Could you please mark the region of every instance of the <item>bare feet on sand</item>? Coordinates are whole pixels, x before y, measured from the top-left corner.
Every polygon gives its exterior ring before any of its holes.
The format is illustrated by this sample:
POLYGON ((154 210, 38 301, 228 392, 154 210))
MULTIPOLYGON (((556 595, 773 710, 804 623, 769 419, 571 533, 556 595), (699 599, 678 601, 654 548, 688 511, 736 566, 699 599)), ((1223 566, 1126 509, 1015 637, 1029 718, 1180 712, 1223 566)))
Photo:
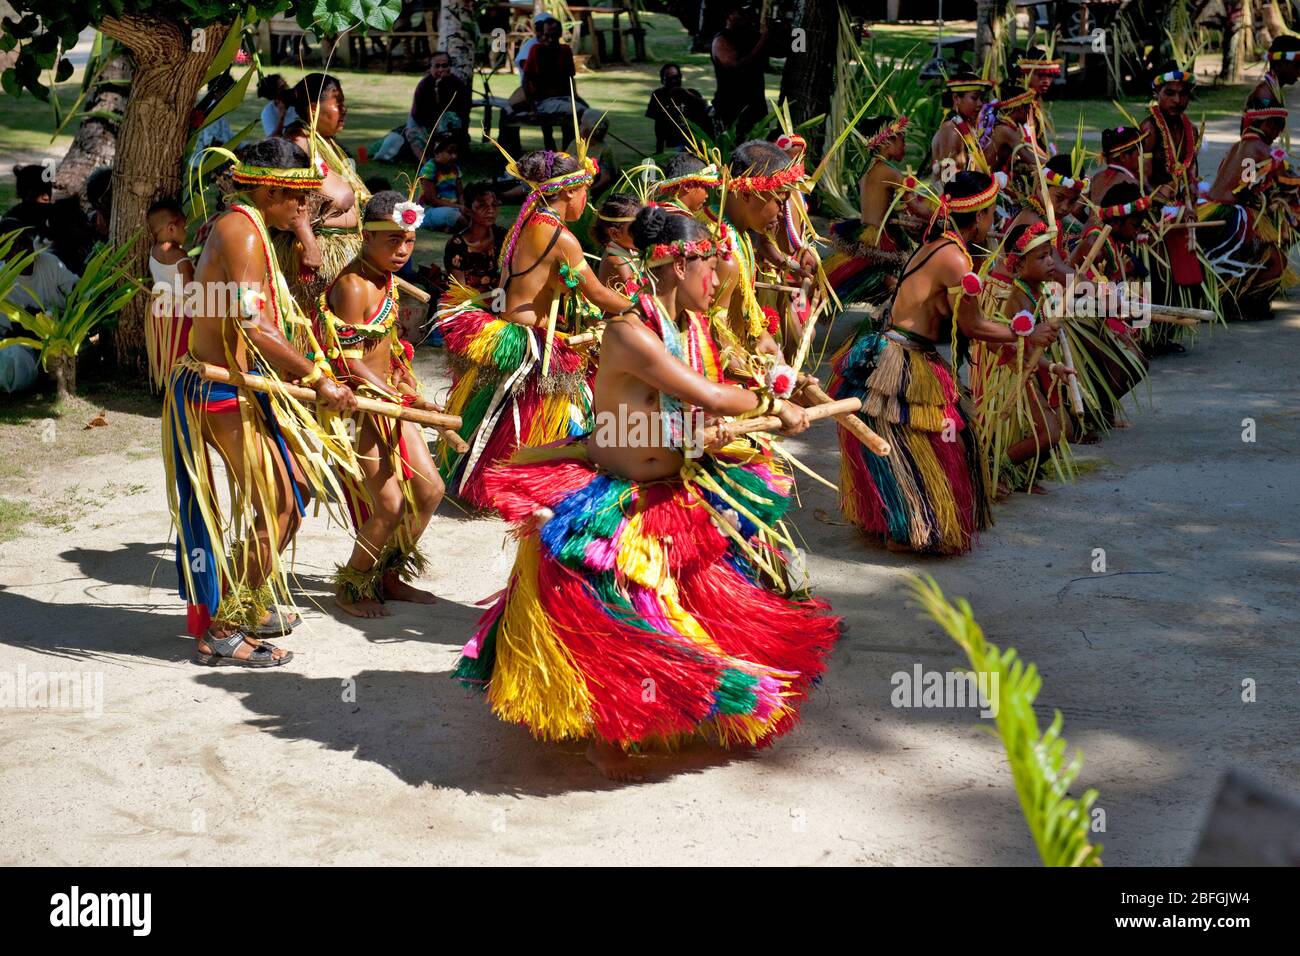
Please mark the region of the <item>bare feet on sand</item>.
POLYGON ((386 599, 423 604, 433 604, 437 602, 436 597, 430 592, 416 588, 404 582, 397 575, 388 575, 383 580, 383 592, 386 599))
POLYGON ((636 758, 629 756, 618 746, 605 741, 593 740, 586 751, 586 758, 609 779, 622 782, 640 782, 645 778, 636 765, 636 758))
POLYGON ((347 614, 360 618, 377 618, 389 616, 390 612, 385 608, 381 602, 371 599, 365 599, 354 602, 345 601, 341 592, 335 594, 335 604, 347 614))

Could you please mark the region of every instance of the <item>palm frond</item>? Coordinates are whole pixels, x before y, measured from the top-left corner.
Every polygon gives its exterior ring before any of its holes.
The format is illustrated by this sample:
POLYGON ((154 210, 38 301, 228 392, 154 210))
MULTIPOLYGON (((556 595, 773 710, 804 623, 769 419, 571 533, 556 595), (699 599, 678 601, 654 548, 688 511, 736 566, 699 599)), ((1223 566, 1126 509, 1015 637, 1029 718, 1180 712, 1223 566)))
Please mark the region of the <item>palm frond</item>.
POLYGON ((911 585, 915 602, 965 651, 973 670, 987 681, 991 691, 996 689, 996 730, 1003 744, 1024 815, 1042 862, 1048 866, 1101 866, 1101 846, 1089 843, 1090 811, 1099 793, 1091 788, 1076 800, 1067 794, 1082 768, 1082 753, 1076 750, 1067 762, 1067 742, 1061 735, 1063 717, 1057 710, 1048 729, 1041 731, 1033 705, 1043 683, 1034 664, 1025 664, 1012 647, 1004 651, 986 640, 966 599, 951 604, 930 575, 913 576, 911 585))

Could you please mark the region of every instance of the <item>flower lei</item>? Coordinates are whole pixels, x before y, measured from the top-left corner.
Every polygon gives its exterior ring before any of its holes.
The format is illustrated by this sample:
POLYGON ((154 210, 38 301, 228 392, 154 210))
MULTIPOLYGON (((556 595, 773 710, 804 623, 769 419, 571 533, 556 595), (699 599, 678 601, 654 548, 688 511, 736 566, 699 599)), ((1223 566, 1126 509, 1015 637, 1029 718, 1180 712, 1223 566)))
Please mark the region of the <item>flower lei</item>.
POLYGON ((1176 183, 1186 178, 1188 171, 1196 159, 1195 133, 1190 120, 1184 113, 1181 117, 1184 132, 1183 137, 1183 146, 1188 152, 1186 160, 1180 160, 1174 144, 1171 131, 1162 113, 1156 104, 1152 104, 1149 108, 1158 131, 1160 135, 1167 168, 1172 180, 1176 183))

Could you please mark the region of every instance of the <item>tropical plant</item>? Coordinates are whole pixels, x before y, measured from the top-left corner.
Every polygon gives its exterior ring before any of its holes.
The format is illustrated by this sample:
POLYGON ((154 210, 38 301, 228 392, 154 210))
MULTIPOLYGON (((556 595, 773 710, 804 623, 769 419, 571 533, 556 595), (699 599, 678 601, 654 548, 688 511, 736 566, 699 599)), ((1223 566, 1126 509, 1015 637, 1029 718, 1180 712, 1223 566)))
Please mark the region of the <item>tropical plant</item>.
POLYGON ((861 107, 875 94, 870 110, 874 114, 908 115, 908 160, 916 168, 927 161, 931 140, 942 119, 943 107, 935 89, 920 77, 927 53, 920 45, 899 57, 877 54, 874 37, 864 46, 860 44, 846 11, 841 10, 836 76, 839 81, 833 94, 827 119, 828 144, 849 127, 847 139, 842 148, 829 158, 819 184, 825 209, 830 213, 847 218, 858 216, 858 182, 873 159, 865 149, 868 140, 852 122, 861 107))
POLYGON ((967 600, 950 603, 930 575, 913 576, 911 583, 915 602, 956 641, 966 654, 973 670, 997 692, 996 731, 1003 743, 1024 816, 1043 864, 1050 866, 1101 866, 1101 846, 1089 843, 1090 811, 1099 793, 1091 788, 1078 799, 1067 794, 1082 768, 1082 755, 1077 749, 1066 763, 1067 742, 1061 735, 1063 717, 1057 710, 1047 731, 1041 731, 1033 706, 1043 682, 1034 664, 1025 664, 1012 647, 1003 651, 986 640, 967 600))
MULTIPOLYGON (((37 350, 41 366, 55 376, 58 398, 62 400, 75 393, 77 356, 88 339, 95 331, 112 327, 120 311, 144 287, 131 273, 132 248, 130 243, 116 247, 105 243, 89 260, 83 273, 56 314, 51 314, 43 310, 32 313, 19 308, 11 303, 0 303, 0 307, 10 321, 32 334, 0 340, 0 347, 27 346, 37 350)), ((15 233, 0 241, 0 256, 12 243, 15 233)), ((0 275, 0 291, 5 291, 5 279, 11 266, 7 263, 0 275)))

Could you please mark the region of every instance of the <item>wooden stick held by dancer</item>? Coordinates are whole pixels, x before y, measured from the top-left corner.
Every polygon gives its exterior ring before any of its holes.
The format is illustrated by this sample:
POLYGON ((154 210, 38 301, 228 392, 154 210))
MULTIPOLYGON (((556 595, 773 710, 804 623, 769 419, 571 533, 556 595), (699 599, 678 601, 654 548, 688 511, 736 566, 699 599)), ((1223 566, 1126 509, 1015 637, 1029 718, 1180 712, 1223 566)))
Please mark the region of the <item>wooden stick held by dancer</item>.
MULTIPOLYGON (((878 456, 887 457, 892 451, 890 444, 870 428, 854 414, 835 414, 834 419, 873 453, 878 456)), ((818 385, 804 379, 795 394, 805 396, 814 403, 808 409, 824 407, 835 403, 835 400, 818 385)))
MULTIPOLYGON (((717 442, 724 429, 727 436, 733 437, 756 432, 779 432, 784 426, 778 416, 762 416, 708 427, 703 430, 703 441, 705 448, 717 442)), ((823 405, 814 406, 806 409, 806 415, 810 421, 854 413, 861 409, 861 401, 857 398, 845 398, 823 405)))
MULTIPOLYGON (((221 367, 206 363, 199 363, 200 376, 206 380, 218 382, 269 394, 282 394, 313 406, 318 402, 316 392, 310 388, 270 380, 261 376, 221 367)), ((356 396, 357 407, 361 410, 440 429, 457 429, 463 424, 460 417, 424 409, 420 409, 356 396)))

